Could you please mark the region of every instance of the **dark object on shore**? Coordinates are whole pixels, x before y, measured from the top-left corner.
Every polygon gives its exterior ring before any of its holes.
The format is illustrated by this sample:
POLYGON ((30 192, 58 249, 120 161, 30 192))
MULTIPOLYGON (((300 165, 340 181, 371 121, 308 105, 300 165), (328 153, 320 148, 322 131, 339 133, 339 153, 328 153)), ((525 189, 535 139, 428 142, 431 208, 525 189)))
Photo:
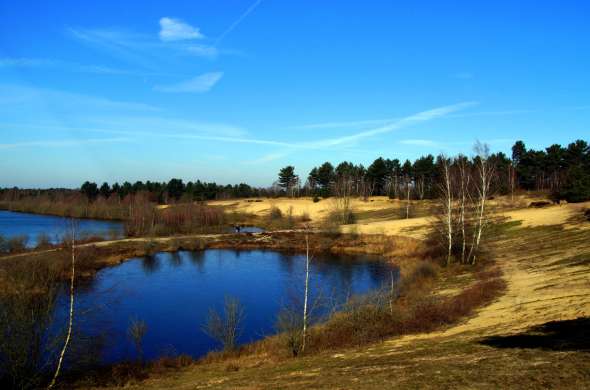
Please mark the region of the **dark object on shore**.
POLYGON ((529 207, 534 208, 542 208, 550 206, 552 203, 548 201, 534 201, 529 204, 529 207))
POLYGON ((590 209, 586 209, 584 212, 584 215, 589 222, 590 220, 590 209))

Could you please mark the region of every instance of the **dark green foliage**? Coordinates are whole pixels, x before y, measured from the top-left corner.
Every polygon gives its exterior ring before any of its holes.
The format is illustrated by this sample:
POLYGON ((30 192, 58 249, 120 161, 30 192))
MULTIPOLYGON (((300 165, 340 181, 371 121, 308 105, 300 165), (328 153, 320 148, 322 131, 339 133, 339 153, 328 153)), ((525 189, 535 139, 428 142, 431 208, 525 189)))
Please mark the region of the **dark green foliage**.
POLYGON ((517 141, 513 147, 512 159, 517 171, 517 179, 520 187, 527 190, 550 190, 554 200, 564 199, 570 202, 577 202, 590 199, 589 181, 590 171, 590 150, 586 141, 578 140, 564 148, 558 144, 554 144, 544 150, 527 150, 525 144, 521 141, 517 141))
POLYGON ((91 202, 95 200, 99 193, 98 187, 96 183, 87 181, 81 186, 80 190, 88 199, 91 202))
POLYGON ((99 190, 100 195, 104 198, 108 198, 109 197, 111 193, 111 189, 108 183, 104 182, 101 186, 99 190))
POLYGON ((570 203, 579 202, 590 200, 590 172, 580 167, 575 167, 570 169, 565 183, 560 193, 560 198, 565 200, 570 203))
POLYGON ((296 185, 298 177, 295 173, 295 168, 292 166, 286 166, 279 171, 279 185, 286 190, 288 190, 296 185))
POLYGON ((330 185, 333 181, 335 177, 334 168, 331 163, 327 162, 321 165, 317 171, 317 180, 320 186, 325 189, 328 189, 330 185))
POLYGON ((169 181, 167 188, 168 191, 168 195, 172 198, 178 201, 184 192, 185 188, 184 184, 181 179, 174 179, 174 178, 169 181))
MULTIPOLYGON (((555 143, 544 150, 527 149, 523 141, 518 141, 513 145, 511 160, 502 152, 489 155, 489 160, 494 170, 493 193, 506 194, 519 189, 549 191, 554 200, 582 201, 589 199, 587 177, 590 173, 590 153, 587 141, 577 140, 565 148, 555 143)), ((400 160, 378 157, 368 168, 345 161, 336 165, 326 162, 312 169, 308 174, 304 195, 325 197, 342 195, 343 188, 351 196, 387 195, 391 198, 406 199, 408 186, 411 199, 429 199, 437 196, 438 171, 433 155, 425 155, 412 162, 408 159, 400 165, 400 160)), ((244 183, 236 185, 221 185, 199 181, 183 183, 181 179, 174 178, 167 183, 137 181, 133 185, 129 182, 109 184, 104 182, 99 189, 95 183, 85 181, 80 190, 91 203, 99 198, 110 199, 116 194, 120 200, 139 193, 147 192, 150 201, 162 204, 172 201, 199 201, 219 199, 285 195, 293 195, 299 179, 292 165, 280 169, 278 183, 284 191, 252 187, 244 183)), ((32 190, 23 190, 16 188, 0 189, 0 205, 27 197, 49 195, 52 201, 70 195, 72 191, 64 189, 32 190)), ((471 170, 477 160, 461 157, 467 159, 467 164, 471 170)))
POLYGON ((367 169, 366 176, 369 182, 371 182, 374 186, 374 192, 376 195, 380 195, 384 193, 385 182, 388 175, 389 174, 388 167, 385 160, 379 156, 367 169))

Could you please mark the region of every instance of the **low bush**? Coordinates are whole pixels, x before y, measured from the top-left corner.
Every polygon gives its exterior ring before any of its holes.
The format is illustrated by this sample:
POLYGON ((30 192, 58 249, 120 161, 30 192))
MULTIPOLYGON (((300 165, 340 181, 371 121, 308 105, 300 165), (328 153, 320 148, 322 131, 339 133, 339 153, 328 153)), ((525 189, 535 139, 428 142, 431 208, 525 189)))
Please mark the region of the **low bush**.
POLYGON ((37 238, 36 249, 40 250, 52 248, 53 246, 51 242, 50 238, 47 234, 43 233, 40 233, 37 238))
POLYGON ((334 210, 327 216, 326 221, 327 224, 336 226, 352 224, 356 223, 357 219, 355 215, 352 210, 348 209, 342 210, 334 210))
POLYGON ((272 206, 269 213, 269 219, 272 221, 277 220, 283 218, 283 214, 280 208, 276 207, 277 206, 272 206))
POLYGON ((25 251, 26 249, 27 237, 25 236, 16 236, 10 238, 6 240, 6 244, 7 252, 12 253, 20 253, 25 251))
POLYGON ((505 288, 505 282, 500 278, 497 270, 482 272, 477 275, 478 281, 455 296, 433 296, 430 292, 430 288, 424 287, 437 276, 436 266, 427 262, 422 262, 399 285, 395 291, 383 291, 363 297, 354 297, 347 303, 343 312, 336 314, 322 326, 314 328, 310 334, 308 352, 317 352, 329 349, 351 346, 358 346, 371 342, 380 341, 386 338, 398 335, 432 331, 446 325, 450 325, 471 314, 476 308, 489 303, 505 288))

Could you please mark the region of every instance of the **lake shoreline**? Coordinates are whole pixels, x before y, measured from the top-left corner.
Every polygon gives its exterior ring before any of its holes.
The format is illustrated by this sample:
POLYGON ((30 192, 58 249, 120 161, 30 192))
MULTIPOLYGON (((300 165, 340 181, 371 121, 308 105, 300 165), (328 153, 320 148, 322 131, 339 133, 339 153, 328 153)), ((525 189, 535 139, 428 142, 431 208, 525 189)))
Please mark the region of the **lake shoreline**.
MULTIPOLYGON (((158 252, 174 252, 182 250, 226 249, 237 250, 273 250, 290 254, 300 254, 305 252, 305 232, 292 230, 258 233, 199 234, 195 235, 160 237, 123 238, 118 240, 100 241, 76 245, 78 257, 86 260, 79 264, 77 277, 90 278, 101 269, 118 265, 130 259, 152 255, 158 252)), ((423 241, 407 237, 397 236, 337 234, 318 231, 309 234, 310 252, 341 255, 366 255, 378 257, 383 261, 394 264, 403 272, 405 266, 423 259, 427 251, 423 241)), ((67 262, 70 255, 68 248, 59 247, 46 250, 35 250, 0 257, 0 262, 22 261, 22 259, 59 262, 67 262)), ((64 273, 63 278, 67 279, 68 275, 64 273)))
POLYGON ((25 208, 21 209, 15 209, 5 205, 7 204, 0 203, 0 211, 7 211, 24 214, 29 214, 43 216, 50 216, 69 219, 92 220, 102 221, 107 222, 116 222, 125 223, 127 219, 117 218, 92 217, 84 216, 74 216, 67 213, 59 213, 48 211, 42 211, 34 209, 29 209, 25 208))

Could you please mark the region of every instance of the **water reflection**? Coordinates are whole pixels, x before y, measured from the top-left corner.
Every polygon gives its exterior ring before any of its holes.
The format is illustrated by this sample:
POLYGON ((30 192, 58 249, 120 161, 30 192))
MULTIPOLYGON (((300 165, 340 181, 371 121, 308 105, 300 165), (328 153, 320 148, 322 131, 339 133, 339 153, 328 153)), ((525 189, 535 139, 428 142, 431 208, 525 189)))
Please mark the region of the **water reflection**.
MULTIPOLYGON (((256 340, 275 331, 276 318, 282 307, 302 305, 305 256, 258 250, 243 251, 210 249, 202 251, 182 251, 175 253, 162 253, 129 260, 117 266, 101 270, 92 281, 78 290, 79 311, 92 314, 93 320, 79 322, 81 333, 106 340, 100 355, 103 362, 114 362, 132 358, 135 349, 127 334, 130 317, 145 321, 148 330, 143 342, 143 351, 146 359, 159 357, 164 350, 196 356, 201 356, 218 346, 200 330, 211 307, 220 308, 226 295, 237 297, 245 308, 246 318, 240 344, 256 340)), ((312 259, 310 280, 312 316, 317 320, 325 317, 344 303, 349 296, 390 285, 391 268, 383 262, 368 259, 327 255, 317 255, 312 259)))
POLYGON ((150 274, 156 272, 160 267, 160 262, 158 256, 159 255, 147 255, 141 258, 141 260, 142 268, 146 274, 150 274))

